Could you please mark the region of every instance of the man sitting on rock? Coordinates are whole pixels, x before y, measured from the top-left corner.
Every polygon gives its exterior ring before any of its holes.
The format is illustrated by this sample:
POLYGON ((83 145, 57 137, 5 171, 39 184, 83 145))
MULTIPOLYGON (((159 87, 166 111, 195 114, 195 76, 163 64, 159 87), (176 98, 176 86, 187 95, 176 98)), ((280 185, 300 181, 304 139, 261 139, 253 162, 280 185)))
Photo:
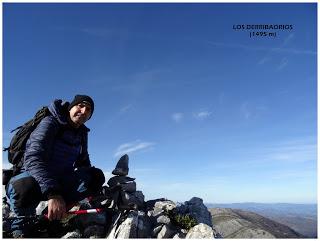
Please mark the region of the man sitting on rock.
MULTIPOLYGON (((50 114, 43 119, 31 134, 26 144, 26 149, 24 155, 22 171, 19 175, 12 177, 6 188, 6 193, 9 198, 12 211, 18 216, 26 216, 35 215, 35 209, 41 200, 48 200, 48 216, 49 220, 59 220, 65 217, 66 213, 66 204, 72 203, 80 200, 89 195, 93 195, 99 193, 105 180, 103 172, 101 170, 91 166, 87 148, 88 136, 89 129, 83 124, 91 118, 94 110, 94 103, 91 97, 84 95, 76 95, 71 103, 60 100, 55 100, 49 107, 50 114)), ((29 228, 24 219, 18 218, 13 221, 11 228, 14 238, 24 237, 28 237, 29 228)))

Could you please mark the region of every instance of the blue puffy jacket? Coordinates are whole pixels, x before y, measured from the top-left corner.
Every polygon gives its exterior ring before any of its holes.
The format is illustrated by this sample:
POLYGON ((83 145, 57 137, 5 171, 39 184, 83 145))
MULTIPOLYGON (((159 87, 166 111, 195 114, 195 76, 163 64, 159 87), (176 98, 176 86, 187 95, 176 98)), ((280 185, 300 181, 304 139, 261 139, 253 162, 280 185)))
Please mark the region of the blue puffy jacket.
POLYGON ((24 156, 24 163, 23 170, 27 171, 39 183, 42 194, 46 196, 49 194, 59 194, 68 184, 68 178, 73 175, 75 167, 89 167, 91 165, 87 149, 87 142, 89 129, 84 125, 76 129, 72 127, 68 124, 67 117, 69 113, 67 109, 69 103, 61 100, 56 100, 48 107, 51 114, 43 119, 32 133, 26 144, 26 150, 24 156))

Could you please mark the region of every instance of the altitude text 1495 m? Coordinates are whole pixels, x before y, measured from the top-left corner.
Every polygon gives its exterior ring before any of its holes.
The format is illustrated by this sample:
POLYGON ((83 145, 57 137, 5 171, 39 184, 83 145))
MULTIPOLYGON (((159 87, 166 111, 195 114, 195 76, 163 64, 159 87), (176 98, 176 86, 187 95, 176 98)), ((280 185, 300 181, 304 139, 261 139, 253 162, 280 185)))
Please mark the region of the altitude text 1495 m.
POLYGON ((255 37, 276 37, 276 32, 250 32, 250 38, 255 37))

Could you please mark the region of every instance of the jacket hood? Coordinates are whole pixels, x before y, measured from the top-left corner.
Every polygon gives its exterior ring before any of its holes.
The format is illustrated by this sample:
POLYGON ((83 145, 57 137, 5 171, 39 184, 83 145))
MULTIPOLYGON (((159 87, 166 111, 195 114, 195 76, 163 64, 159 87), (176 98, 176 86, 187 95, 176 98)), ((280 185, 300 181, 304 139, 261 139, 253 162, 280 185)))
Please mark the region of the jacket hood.
POLYGON ((67 109, 69 105, 69 102, 63 102, 62 100, 58 99, 56 99, 50 104, 48 108, 49 108, 50 113, 57 119, 59 123, 63 125, 67 125, 68 124, 67 117, 67 113, 68 113, 67 109))
MULTIPOLYGON (((68 113, 69 115, 68 107, 70 103, 66 101, 62 101, 61 99, 56 99, 48 106, 50 113, 56 118, 59 123, 63 125, 67 125, 68 123, 68 113)), ((88 132, 91 130, 84 125, 83 125, 79 128, 83 129, 88 132)))

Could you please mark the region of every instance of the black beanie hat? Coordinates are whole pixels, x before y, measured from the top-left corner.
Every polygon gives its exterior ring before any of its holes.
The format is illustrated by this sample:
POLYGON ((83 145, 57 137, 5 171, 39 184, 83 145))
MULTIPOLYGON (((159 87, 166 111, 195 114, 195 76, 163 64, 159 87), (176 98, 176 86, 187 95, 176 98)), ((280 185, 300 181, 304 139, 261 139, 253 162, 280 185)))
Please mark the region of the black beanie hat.
POLYGON ((91 97, 90 97, 86 95, 76 95, 73 100, 69 105, 68 107, 68 111, 70 111, 72 107, 83 102, 88 102, 86 103, 90 104, 91 108, 91 112, 90 119, 92 115, 94 110, 94 103, 91 97))

